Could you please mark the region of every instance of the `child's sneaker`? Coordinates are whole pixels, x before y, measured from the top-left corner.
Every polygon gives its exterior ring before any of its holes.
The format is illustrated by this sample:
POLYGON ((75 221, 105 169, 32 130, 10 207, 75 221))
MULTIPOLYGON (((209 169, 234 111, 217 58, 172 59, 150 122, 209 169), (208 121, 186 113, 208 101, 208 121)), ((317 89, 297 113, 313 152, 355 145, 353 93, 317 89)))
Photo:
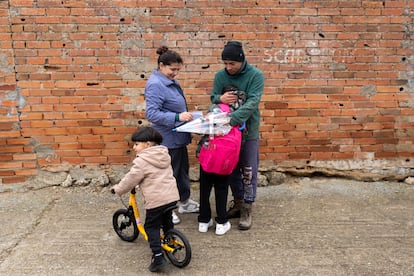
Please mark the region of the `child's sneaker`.
POLYGON ((172 220, 173 224, 178 224, 180 223, 180 219, 174 211, 172 213, 172 220))
POLYGON ((199 203, 196 202, 190 199, 189 198, 185 204, 180 204, 179 209, 178 207, 178 211, 180 214, 189 213, 195 213, 199 212, 199 203))
POLYGON ((218 235, 223 235, 230 230, 231 226, 230 222, 229 221, 223 224, 216 224, 216 229, 215 234, 218 235))
POLYGON ((159 254, 154 254, 152 257, 151 263, 149 267, 149 270, 152 272, 156 272, 160 271, 163 268, 168 264, 167 260, 164 258, 163 253, 157 253, 159 254))
POLYGON ((210 221, 207 223, 205 223, 199 222, 199 232, 203 233, 207 232, 209 228, 213 226, 213 221, 211 218, 210 221))

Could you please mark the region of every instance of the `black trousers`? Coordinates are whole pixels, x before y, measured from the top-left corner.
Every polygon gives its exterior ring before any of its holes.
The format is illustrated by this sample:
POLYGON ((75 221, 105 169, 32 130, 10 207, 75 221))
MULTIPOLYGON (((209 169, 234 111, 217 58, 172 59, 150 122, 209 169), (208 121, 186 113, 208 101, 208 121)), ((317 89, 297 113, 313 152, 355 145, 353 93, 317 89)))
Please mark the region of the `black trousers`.
POLYGON ((210 197, 212 189, 214 188, 216 205, 216 212, 217 216, 215 219, 216 222, 220 224, 226 223, 228 221, 227 214, 228 183, 227 179, 229 177, 226 175, 221 175, 209 173, 205 172, 200 166, 200 212, 198 218, 198 222, 208 223, 211 218, 211 212, 210 197))
POLYGON ((172 219, 172 209, 166 212, 165 210, 177 204, 177 202, 173 202, 156 208, 146 210, 146 217, 144 227, 146 232, 148 236, 148 242, 153 254, 161 253, 162 251, 161 247, 160 234, 160 229, 162 228, 164 233, 173 228, 174 226, 172 219))
POLYGON ((169 149, 169 154, 171 158, 171 163, 173 170, 173 174, 175 178, 177 183, 177 187, 179 191, 180 201, 183 202, 190 198, 190 190, 189 167, 189 162, 187 146, 175 149, 169 149))

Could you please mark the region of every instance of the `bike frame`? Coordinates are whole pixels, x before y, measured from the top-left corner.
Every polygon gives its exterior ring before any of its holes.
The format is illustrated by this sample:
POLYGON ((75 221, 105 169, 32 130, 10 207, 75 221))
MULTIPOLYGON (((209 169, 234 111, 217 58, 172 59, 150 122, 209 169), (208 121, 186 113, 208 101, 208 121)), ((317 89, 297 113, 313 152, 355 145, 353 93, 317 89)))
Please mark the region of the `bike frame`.
POLYGON ((136 199, 136 192, 135 188, 131 190, 129 197, 129 207, 132 208, 133 212, 136 222, 139 232, 140 232, 146 241, 148 241, 148 236, 140 219, 140 215, 139 210, 137 206, 136 199))

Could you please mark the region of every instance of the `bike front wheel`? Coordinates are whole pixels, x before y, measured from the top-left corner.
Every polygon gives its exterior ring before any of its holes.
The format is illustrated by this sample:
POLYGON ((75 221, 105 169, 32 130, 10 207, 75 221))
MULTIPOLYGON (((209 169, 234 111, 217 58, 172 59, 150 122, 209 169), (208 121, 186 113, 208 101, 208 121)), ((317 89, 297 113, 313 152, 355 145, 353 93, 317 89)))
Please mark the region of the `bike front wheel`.
POLYGON ((189 242, 183 233, 175 229, 170 229, 164 236, 162 243, 166 245, 173 250, 165 250, 166 255, 172 264, 177 267, 182 268, 186 266, 190 263, 191 257, 191 247, 189 242))
POLYGON ((114 213, 113 218, 113 227, 118 236, 124 241, 131 242, 135 240, 138 237, 139 233, 136 221, 132 210, 126 209, 119 209, 114 213))

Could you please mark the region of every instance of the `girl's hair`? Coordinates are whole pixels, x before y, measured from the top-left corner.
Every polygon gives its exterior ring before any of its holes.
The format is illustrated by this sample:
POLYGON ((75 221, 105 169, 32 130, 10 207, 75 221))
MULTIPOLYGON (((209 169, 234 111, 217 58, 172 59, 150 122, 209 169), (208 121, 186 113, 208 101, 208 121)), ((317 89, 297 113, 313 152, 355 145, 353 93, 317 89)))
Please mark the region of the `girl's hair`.
POLYGON ((227 92, 233 92, 234 95, 237 95, 238 99, 234 103, 230 104, 231 111, 233 111, 237 110, 240 106, 244 104, 246 100, 246 96, 244 91, 240 91, 237 86, 230 84, 226 85, 225 85, 222 90, 222 94, 226 93, 227 92))
POLYGON ((230 85, 225 85, 222 90, 222 94, 227 93, 225 92, 236 91, 234 92, 238 91, 238 87, 237 87, 233 85, 229 84, 230 85))
POLYGON ((161 47, 156 50, 158 51, 156 51, 159 56, 158 59, 158 64, 162 63, 161 62, 165 65, 171 65, 172 63, 176 63, 183 64, 183 60, 180 55, 176 52, 168 49, 169 48, 165 46, 161 46, 161 47))
POLYGON ((159 146, 162 142, 163 138, 161 134, 158 131, 151 127, 142 127, 133 133, 131 140, 134 142, 153 142, 159 146))

